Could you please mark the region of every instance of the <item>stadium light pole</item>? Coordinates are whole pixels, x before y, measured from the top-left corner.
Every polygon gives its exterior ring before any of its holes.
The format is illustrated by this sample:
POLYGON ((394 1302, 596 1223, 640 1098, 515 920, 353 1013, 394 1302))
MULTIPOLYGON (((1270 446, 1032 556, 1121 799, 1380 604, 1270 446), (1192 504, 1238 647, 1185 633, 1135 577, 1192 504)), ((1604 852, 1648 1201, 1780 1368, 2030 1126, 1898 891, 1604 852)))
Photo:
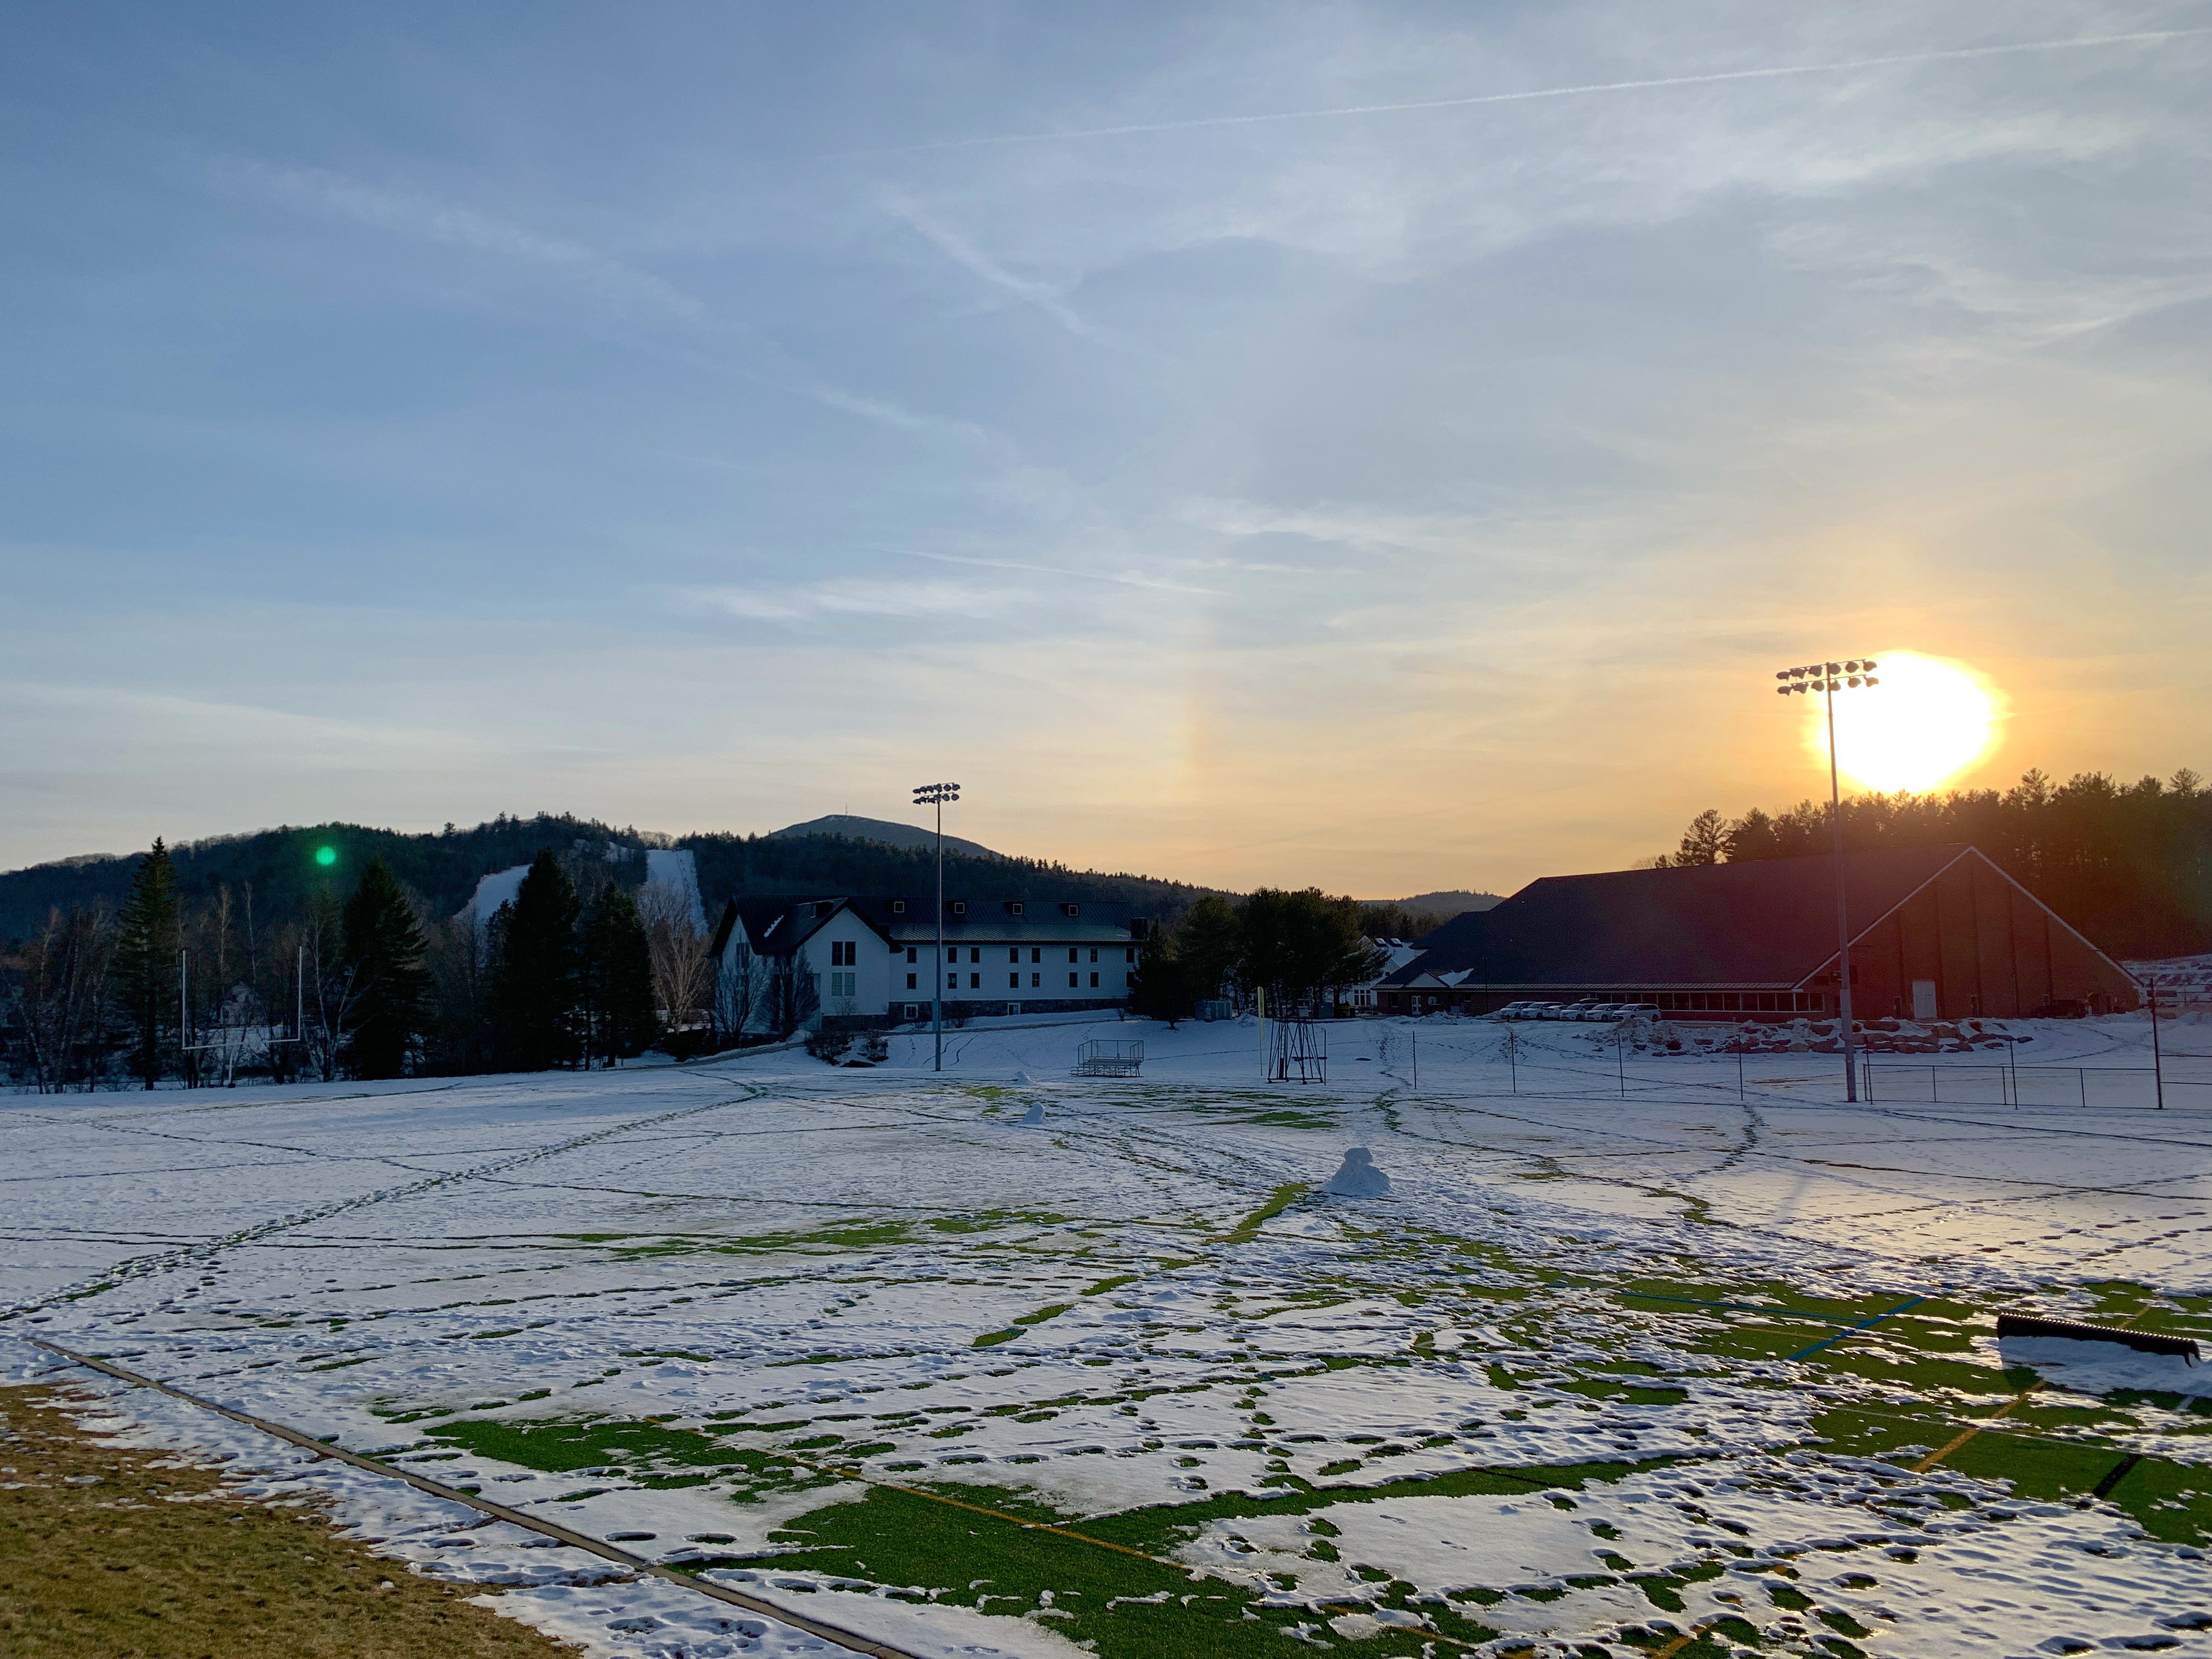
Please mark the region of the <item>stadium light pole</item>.
POLYGON ((940 1073, 943 1068, 942 1035, 942 1008, 945 973, 942 815, 944 804, 957 801, 959 787, 957 783, 939 783, 914 788, 914 805, 931 805, 935 810, 937 886, 936 902, 936 961, 933 997, 933 1069, 940 1073))
POLYGON ((1848 916, 1844 863, 1844 842, 1833 700, 1838 691, 1872 687, 1879 684, 1874 673, 1879 664, 1869 658, 1792 667, 1776 673, 1778 696, 1819 692, 1824 698, 1831 770, 1831 817, 1834 858, 1839 994, 1837 1011, 1844 1059, 1847 1102, 1857 1102, 1856 1049, 1850 991, 1848 916))

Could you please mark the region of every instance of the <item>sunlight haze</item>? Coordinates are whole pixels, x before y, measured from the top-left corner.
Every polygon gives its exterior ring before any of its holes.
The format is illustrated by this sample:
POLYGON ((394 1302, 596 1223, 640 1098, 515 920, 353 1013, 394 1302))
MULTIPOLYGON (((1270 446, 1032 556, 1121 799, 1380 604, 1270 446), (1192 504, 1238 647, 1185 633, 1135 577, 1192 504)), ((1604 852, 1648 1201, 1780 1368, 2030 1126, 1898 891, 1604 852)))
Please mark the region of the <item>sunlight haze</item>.
POLYGON ((1714 5, 1047 9, 1043 8, 14 8, 0 27, 4 199, 0 647, 0 866, 289 822, 428 827, 545 809, 665 830, 764 830, 834 811, 903 818, 912 784, 956 776, 968 787, 946 829, 1009 852, 1243 888, 1267 881, 1381 896, 1617 867, 1672 846, 1686 818, 1822 795, 1825 756, 1771 691, 1773 668, 1893 643, 1968 680, 1893 678, 1845 723, 1850 775, 1866 787, 2008 785, 2029 767, 2136 776, 2203 762, 2212 731, 2206 573, 2211 9, 2179 4, 1714 5))

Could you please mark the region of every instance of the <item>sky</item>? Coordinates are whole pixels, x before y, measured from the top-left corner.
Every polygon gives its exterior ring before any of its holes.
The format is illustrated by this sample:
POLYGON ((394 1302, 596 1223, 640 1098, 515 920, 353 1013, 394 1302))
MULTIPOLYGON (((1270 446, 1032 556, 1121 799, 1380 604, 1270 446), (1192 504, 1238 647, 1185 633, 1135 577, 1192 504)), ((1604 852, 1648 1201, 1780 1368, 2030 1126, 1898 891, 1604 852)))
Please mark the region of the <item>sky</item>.
POLYGON ((2211 772, 2212 3, 1246 5, 102 5, 0 9, 0 866, 331 818, 419 830, 544 809, 665 830, 764 830, 834 811, 915 822, 914 785, 958 780, 947 829, 1006 851, 1234 887, 1295 884, 1378 897, 1622 866, 1668 848, 1697 811, 1788 805, 1827 784, 1779 668, 1896 652, 1957 664, 1991 694, 1991 741, 1941 783, 2002 786, 2025 771, 2211 772))

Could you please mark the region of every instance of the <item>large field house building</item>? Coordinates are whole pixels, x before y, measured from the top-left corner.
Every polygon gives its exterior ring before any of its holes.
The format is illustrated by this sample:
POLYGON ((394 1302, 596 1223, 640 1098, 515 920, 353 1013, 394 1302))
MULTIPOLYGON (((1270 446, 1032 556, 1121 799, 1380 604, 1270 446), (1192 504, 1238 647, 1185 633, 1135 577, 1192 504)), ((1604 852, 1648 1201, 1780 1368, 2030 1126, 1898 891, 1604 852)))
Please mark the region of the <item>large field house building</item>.
MULTIPOLYGON (((1807 857, 1538 879, 1488 911, 1465 913, 1422 940, 1423 953, 1376 988, 1382 1013, 1486 1012, 1522 999, 1654 1003, 1669 1018, 1784 1019, 1834 1014, 1838 988, 1834 859, 1807 857)), ((2139 1006, 2139 987, 2121 967, 1972 846, 1952 845, 1850 853, 1844 858, 1855 1018, 1939 1019, 2121 1012, 2139 1006)))

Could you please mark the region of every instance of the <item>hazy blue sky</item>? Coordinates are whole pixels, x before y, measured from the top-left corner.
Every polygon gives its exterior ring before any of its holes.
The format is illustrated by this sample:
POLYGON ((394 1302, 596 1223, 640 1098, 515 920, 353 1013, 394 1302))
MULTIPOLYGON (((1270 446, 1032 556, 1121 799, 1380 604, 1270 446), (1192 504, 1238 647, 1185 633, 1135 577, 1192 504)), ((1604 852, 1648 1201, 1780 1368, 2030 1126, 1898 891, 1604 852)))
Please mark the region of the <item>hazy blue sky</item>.
POLYGON ((332 816, 414 828, 545 807, 665 829, 763 829, 837 809, 901 817, 910 784, 960 779, 960 832, 1007 849, 1218 882, 1312 881, 1371 896, 1618 865, 1667 845, 1696 809, 1791 801, 1820 786, 1768 671, 1818 654, 1908 648, 1974 665, 2009 699, 2002 742, 1967 781, 2047 769, 2211 770, 2212 4, 1170 6, 107 6, 80 1, 0 13, 0 865, 332 816))

